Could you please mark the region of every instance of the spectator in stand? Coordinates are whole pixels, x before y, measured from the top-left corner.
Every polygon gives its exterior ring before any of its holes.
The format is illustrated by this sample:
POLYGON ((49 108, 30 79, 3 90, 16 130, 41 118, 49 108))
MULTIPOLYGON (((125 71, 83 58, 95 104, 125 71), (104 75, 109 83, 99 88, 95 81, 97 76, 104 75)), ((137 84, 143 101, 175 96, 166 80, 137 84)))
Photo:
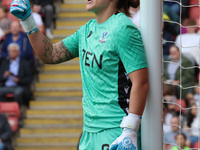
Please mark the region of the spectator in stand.
POLYGON ((170 95, 176 95, 176 90, 174 86, 170 84, 163 84, 163 96, 170 96, 168 95, 172 96, 170 95))
MULTIPOLYGON (((180 15, 180 3, 179 5, 180 1, 180 0, 172 0, 170 1, 164 1, 164 5, 167 7, 172 8, 170 9, 178 15, 180 15)), ((181 10, 182 16, 180 17, 184 18, 187 18, 188 16, 188 8, 186 7, 182 7, 181 10)), ((183 5, 188 5, 189 4, 189 0, 181 0, 181 3, 183 5)))
POLYGON ((196 64, 199 65, 199 63, 200 59, 199 61, 200 54, 199 47, 200 35, 196 33, 197 29, 196 25, 196 21, 194 19, 190 18, 186 23, 187 29, 186 27, 187 33, 179 35, 177 37, 175 41, 177 46, 178 46, 181 51, 181 53, 186 55, 189 56, 189 55, 194 59, 196 64))
POLYGON ((163 59, 166 60, 168 59, 169 55, 169 49, 173 44, 174 41, 173 36, 166 28, 166 26, 164 22, 163 24, 163 59))
MULTIPOLYGON (((164 1, 163 4, 163 10, 166 15, 169 16, 170 20, 179 23, 180 19, 180 0, 173 0, 169 1, 164 1)), ((167 23, 167 27, 173 36, 175 36, 179 34, 180 32, 180 28, 177 24, 171 23, 167 23)), ((184 20, 184 19, 189 17, 189 13, 188 12, 189 8, 187 7, 181 7, 181 19, 184 20)), ((183 5, 187 5, 189 4, 189 0, 181 0, 181 4, 183 5)))
POLYGON ((168 84, 162 84, 164 85, 163 88, 163 96, 164 100, 168 103, 168 111, 174 115, 180 115, 181 112, 181 115, 184 115, 185 113, 186 103, 184 99, 180 99, 182 100, 176 98, 175 89, 176 91, 175 86, 168 84), (181 111, 180 111, 180 107, 182 107, 181 111))
POLYGON ((5 115, 4 114, 0 114, 0 150, 13 150, 12 145, 11 139, 12 133, 12 131, 9 124, 7 119, 5 115))
POLYGON ((53 39, 54 37, 51 31, 51 27, 53 20, 54 7, 53 4, 54 0, 33 0, 33 12, 42 13, 44 13, 45 17, 45 21, 46 35, 49 39, 53 39))
POLYGON ((179 2, 179 0, 173 0, 169 2, 167 1, 165 1, 164 4, 165 5, 169 7, 178 15, 179 15, 180 11, 180 5, 176 2, 179 2))
POLYGON ((18 44, 20 47, 20 58, 27 59, 25 60, 29 61, 33 69, 34 66, 35 68, 35 59, 32 47, 27 36, 24 32, 21 31, 21 27, 20 22, 16 21, 13 21, 11 24, 11 33, 6 35, 6 37, 3 43, 2 44, 1 53, 1 57, 6 59, 7 57, 8 59, 8 45, 13 42, 18 44))
POLYGON ((10 28, 11 20, 7 17, 8 9, 7 7, 3 6, 0 5, 0 41, 2 37, 9 33, 10 33, 10 28))
POLYGON ((182 149, 187 150, 191 149, 186 145, 187 138, 185 134, 183 133, 179 133, 181 134, 177 133, 177 135, 175 137, 177 146, 173 146, 171 150, 179 150, 178 146, 179 147, 182 149))
POLYGON ((170 113, 175 114, 176 114, 176 105, 177 99, 175 95, 166 95, 168 96, 164 96, 164 98, 168 104, 168 109, 170 113))
MULTIPOLYGON (((191 67, 192 65, 192 63, 185 57, 182 54, 182 57, 178 47, 176 45, 172 45, 170 48, 170 57, 172 57, 168 60, 171 62, 166 62, 164 63, 164 67, 163 80, 168 83, 175 85, 180 85, 184 88, 190 87, 195 85, 195 81, 194 76, 195 76, 194 71, 194 69, 188 69, 180 68, 180 64, 183 67, 191 67), (182 78, 180 81, 180 73, 182 78), (181 80, 181 84, 180 82, 181 80)), ((192 92, 193 92, 192 89, 182 89, 182 94, 181 98, 186 99, 186 97, 187 93, 192 92)), ((180 90, 179 86, 176 86, 176 96, 179 100, 180 96, 180 90)))
POLYGON ((34 2, 30 1, 32 12, 32 14, 36 23, 36 25, 37 25, 39 30, 43 33, 45 33, 44 30, 44 25, 41 15, 33 9, 33 3, 34 2))
MULTIPOLYGON (((167 133, 164 133, 163 142, 165 144, 170 144, 170 146, 168 148, 173 146, 176 145, 176 140, 175 138, 176 136, 180 131, 179 125, 180 127, 179 117, 177 116, 173 116, 171 119, 170 123, 171 125, 171 131, 167 133)), ((186 135, 187 139, 190 139, 189 138, 189 134, 186 132, 182 132, 186 135)), ((188 140, 187 141, 187 145, 190 145, 190 141, 188 140)))
MULTIPOLYGON (((177 12, 175 12, 171 9, 172 8, 165 5, 163 5, 163 11, 165 16, 168 16, 168 19, 167 20, 169 21, 179 22, 179 16, 175 13, 177 12)), ((174 36, 178 35, 180 33, 179 29, 180 29, 178 25, 173 23, 167 22, 166 21, 165 25, 169 32, 174 36)), ((165 18, 164 19, 166 20, 165 18)))
POLYGON ((171 118, 173 117, 173 114, 170 113, 168 107, 168 105, 164 99, 165 102, 163 104, 163 132, 164 134, 171 131, 171 127, 169 126, 171 118))
POLYGON ((198 107, 197 104, 193 103, 195 104, 191 104, 191 108, 188 113, 187 116, 187 125, 184 127, 186 131, 187 130, 190 134, 190 139, 192 146, 198 141, 199 136, 199 132, 198 128, 199 122, 198 107))
POLYGON ((200 93, 198 84, 195 84, 194 91, 195 91, 194 95, 193 93, 188 93, 187 96, 187 100, 189 103, 190 104, 195 103, 199 103, 200 93))
POLYGON ((31 92, 29 87, 31 83, 32 79, 32 74, 31 69, 29 63, 25 60, 19 57, 20 52, 20 48, 18 44, 14 43, 11 43, 8 47, 9 55, 9 59, 4 60, 0 69, 0 81, 2 84, 2 86, 0 88, 0 101, 5 100, 4 96, 8 93, 13 93, 14 95, 14 100, 18 102, 21 105, 24 99, 24 103, 27 104, 28 104, 28 100, 30 100, 31 92))

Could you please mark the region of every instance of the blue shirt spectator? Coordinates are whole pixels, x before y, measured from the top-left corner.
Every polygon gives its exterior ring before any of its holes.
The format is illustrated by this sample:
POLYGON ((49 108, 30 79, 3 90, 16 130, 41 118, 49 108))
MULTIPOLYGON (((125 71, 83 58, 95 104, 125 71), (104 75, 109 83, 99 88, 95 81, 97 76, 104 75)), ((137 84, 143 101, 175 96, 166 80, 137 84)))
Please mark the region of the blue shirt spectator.
MULTIPOLYGON (((164 144, 170 144, 171 146, 175 146, 176 144, 176 138, 175 140, 176 135, 180 132, 179 127, 180 123, 179 125, 179 117, 177 116, 173 116, 171 119, 170 125, 171 123, 171 130, 173 130, 169 132, 164 134, 163 141, 164 144)), ((189 139, 189 133, 187 132, 185 132, 181 131, 186 135, 187 139, 189 139)), ((189 143, 189 141, 186 142, 189 143)))
POLYGON ((1 57, 3 58, 7 58, 8 56, 8 45, 12 43, 17 43, 20 47, 20 58, 27 59, 25 60, 29 61, 32 66, 35 66, 35 60, 33 50, 28 38, 26 34, 21 31, 21 26, 19 22, 15 21, 11 23, 11 33, 7 35, 6 34, 6 38, 2 44, 1 53, 1 57))
POLYGON ((1 84, 0 91, 0 101, 4 101, 5 100, 4 97, 7 93, 13 93, 14 95, 14 100, 18 102, 21 106, 22 102, 27 105, 29 104, 29 101, 31 98, 32 93, 29 86, 30 86, 32 79, 32 74, 30 66, 28 62, 22 58, 19 58, 20 49, 18 45, 16 43, 12 43, 8 46, 9 52, 9 59, 4 60, 0 69, 0 80, 1 84))
MULTIPOLYGON (((17 56, 16 60, 10 60, 9 71, 10 72, 16 76, 18 76, 19 64, 20 58, 18 57, 17 56)), ((9 76, 5 83, 5 86, 9 87, 13 86, 17 86, 17 83, 13 81, 13 76, 9 76)))

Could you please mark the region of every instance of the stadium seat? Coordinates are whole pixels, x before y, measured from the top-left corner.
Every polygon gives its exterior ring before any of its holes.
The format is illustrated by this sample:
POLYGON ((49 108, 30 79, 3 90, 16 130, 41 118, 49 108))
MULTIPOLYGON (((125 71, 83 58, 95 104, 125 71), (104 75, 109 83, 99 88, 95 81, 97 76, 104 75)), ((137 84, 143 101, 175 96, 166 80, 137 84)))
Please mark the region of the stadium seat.
POLYGON ((199 0, 190 0, 189 3, 191 5, 198 5, 199 4, 199 0))
POLYGON ((200 8, 197 6, 193 6, 195 7, 190 7, 189 10, 189 17, 195 19, 195 20, 198 19, 199 19, 200 14, 199 16, 200 10, 200 8))
POLYGON ((7 115, 10 116, 17 116, 19 119, 20 115, 20 111, 19 106, 17 102, 0 102, 0 112, 5 113, 9 114, 7 115))
POLYGON ((0 102, 0 113, 2 113, 6 115, 8 119, 8 121, 10 125, 13 132, 16 132, 18 129, 18 124, 20 116, 20 111, 19 106, 17 102, 0 102))
MULTIPOLYGON (((195 20, 200 18, 199 17, 200 10, 199 6, 192 6, 194 7, 189 7, 189 17, 195 19, 195 20)), ((189 4, 192 5, 199 5, 199 0, 190 0, 189 4)))

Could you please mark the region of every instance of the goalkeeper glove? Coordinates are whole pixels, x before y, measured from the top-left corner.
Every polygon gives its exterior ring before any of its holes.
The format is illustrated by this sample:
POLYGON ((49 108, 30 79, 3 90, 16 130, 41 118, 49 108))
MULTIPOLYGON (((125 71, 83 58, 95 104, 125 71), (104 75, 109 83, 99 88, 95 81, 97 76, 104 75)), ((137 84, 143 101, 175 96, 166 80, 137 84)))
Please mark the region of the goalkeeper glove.
POLYGON ((38 28, 32 15, 31 14, 31 9, 30 5, 29 0, 13 0, 12 4, 11 2, 10 11, 11 13, 20 20, 20 22, 24 29, 27 34, 30 34, 35 32, 39 29, 38 28))
POLYGON ((137 150, 137 132, 139 128, 141 120, 141 117, 137 115, 130 113, 129 112, 128 116, 125 116, 122 121, 120 127, 124 128, 121 135, 111 144, 110 149, 111 150, 137 150))

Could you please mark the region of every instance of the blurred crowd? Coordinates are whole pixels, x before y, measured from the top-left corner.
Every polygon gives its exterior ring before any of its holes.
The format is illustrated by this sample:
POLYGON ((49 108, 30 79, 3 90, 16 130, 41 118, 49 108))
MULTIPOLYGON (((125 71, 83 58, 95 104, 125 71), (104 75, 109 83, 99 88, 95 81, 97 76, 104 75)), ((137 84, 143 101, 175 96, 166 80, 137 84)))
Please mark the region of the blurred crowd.
MULTIPOLYGON (((20 120, 23 115, 23 107, 28 108, 30 100, 34 99, 33 94, 33 84, 35 79, 37 79, 37 75, 40 68, 40 62, 35 54, 27 36, 24 32, 19 21, 9 12, 9 8, 12 0, 0 0, 0 150, 12 150, 12 139, 13 135, 18 131, 18 127, 20 124, 20 120)), ((32 8, 32 13, 38 27, 49 39, 53 39, 52 29, 54 28, 55 16, 55 4, 56 0, 29 0, 32 8)))
POLYGON ((199 84, 200 42, 199 23, 200 13, 199 0, 173 0, 171 1, 164 1, 163 10, 163 16, 164 20, 163 25, 163 142, 164 150, 172 150, 185 149, 198 148, 199 136, 198 124, 199 122, 198 108, 199 106, 199 91, 200 89, 199 84), (186 6, 193 6, 194 7, 188 7, 186 6))
MULTIPOLYGON (((7 95, 13 93, 13 99, 18 102, 20 106, 24 104, 28 106, 32 95, 31 89, 30 87, 35 75, 37 74, 38 60, 34 52, 27 36, 24 32, 18 19, 11 15, 9 11, 10 3, 11 5, 12 0, 1 0, 0 9, 0 101, 6 101, 7 95)), ((55 15, 55 11, 54 0, 31 0, 30 2, 32 9, 32 13, 38 27, 49 39, 53 39, 55 37, 52 33, 52 29, 54 24, 53 19, 55 15)))

